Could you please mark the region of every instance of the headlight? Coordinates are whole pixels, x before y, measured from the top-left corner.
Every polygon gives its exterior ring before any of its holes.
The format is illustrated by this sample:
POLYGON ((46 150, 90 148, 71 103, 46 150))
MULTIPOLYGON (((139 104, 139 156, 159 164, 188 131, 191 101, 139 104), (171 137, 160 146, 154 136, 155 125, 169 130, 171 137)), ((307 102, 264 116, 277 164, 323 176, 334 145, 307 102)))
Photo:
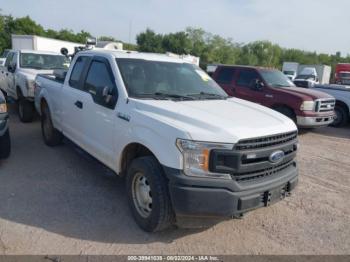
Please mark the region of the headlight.
POLYGON ((315 102, 313 101, 305 101, 301 104, 300 109, 302 111, 314 111, 315 107, 315 102))
POLYGON ((7 111, 7 107, 6 103, 2 103, 4 104, 0 104, 0 113, 6 113, 7 111))
POLYGON ((210 151, 213 149, 222 149, 233 150, 233 144, 226 144, 212 143, 192 141, 191 140, 177 139, 176 144, 183 156, 183 165, 184 173, 189 176, 205 177, 220 178, 231 179, 230 174, 212 173, 209 171, 210 151))

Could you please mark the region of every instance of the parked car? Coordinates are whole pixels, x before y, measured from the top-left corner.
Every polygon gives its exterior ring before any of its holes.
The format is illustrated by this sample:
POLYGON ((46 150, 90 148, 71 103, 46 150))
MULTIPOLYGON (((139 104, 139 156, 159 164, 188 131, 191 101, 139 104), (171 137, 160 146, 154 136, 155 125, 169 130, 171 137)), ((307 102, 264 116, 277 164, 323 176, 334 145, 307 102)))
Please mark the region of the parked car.
POLYGON ((9 97, 17 101, 19 106, 18 111, 20 120, 23 122, 32 122, 35 113, 33 104, 34 98, 34 84, 35 76, 39 73, 52 73, 54 69, 67 68, 69 61, 65 56, 56 53, 50 52, 27 50, 11 50, 7 55, 5 65, 0 68, 0 89, 9 97))
POLYGON ((297 75, 293 82, 298 87, 308 88, 312 88, 315 84, 319 84, 319 80, 317 72, 315 68, 311 67, 306 67, 297 75))
POLYGON ((287 116, 295 122, 299 127, 312 128, 326 126, 333 123, 335 99, 331 96, 325 93, 319 91, 302 88, 298 88, 280 71, 273 69, 244 66, 234 66, 218 65, 213 77, 220 86, 225 90, 228 95, 244 99, 253 102, 258 103, 271 108, 287 116))
POLYGON ((6 101, 1 91, 0 92, 0 159, 3 159, 9 157, 11 150, 11 144, 9 131, 8 124, 8 115, 6 101))
POLYGON ((336 116, 334 121, 331 125, 335 127, 340 127, 344 126, 349 123, 350 115, 350 87, 348 87, 340 85, 316 85, 313 89, 318 90, 327 93, 333 96, 336 100, 335 109, 336 116))
POLYGON ((155 231, 164 229, 175 223, 182 225, 188 219, 208 219, 238 216, 255 208, 266 206, 288 195, 297 184, 298 172, 296 161, 297 143, 297 128, 290 119, 268 108, 236 98, 231 98, 200 68, 181 59, 165 55, 122 51, 94 50, 79 52, 75 55, 69 70, 63 80, 63 72, 50 75, 37 75, 35 105, 41 117, 43 139, 49 147, 60 144, 64 135, 126 180, 126 189, 131 209, 137 224, 146 231, 155 231))
POLYGON ((282 71, 292 82, 295 79, 298 73, 299 63, 293 62, 284 62, 282 67, 282 71))

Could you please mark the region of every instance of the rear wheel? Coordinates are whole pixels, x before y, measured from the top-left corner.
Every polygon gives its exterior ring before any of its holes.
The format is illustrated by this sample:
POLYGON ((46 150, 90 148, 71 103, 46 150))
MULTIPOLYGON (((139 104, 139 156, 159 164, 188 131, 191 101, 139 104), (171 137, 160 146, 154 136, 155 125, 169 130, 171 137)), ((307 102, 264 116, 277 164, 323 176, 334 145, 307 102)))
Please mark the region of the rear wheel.
POLYGON ((19 97, 18 106, 18 113, 20 121, 25 123, 32 122, 34 117, 34 107, 33 103, 27 100, 22 96, 19 97))
POLYGON ((0 159, 8 158, 10 156, 11 150, 11 143, 9 131, 8 129, 3 136, 0 136, 0 159))
POLYGON ((342 106, 338 105, 336 105, 334 110, 336 115, 334 120, 331 126, 336 127, 342 127, 346 125, 348 123, 349 119, 349 113, 347 109, 342 106))
POLYGON ((47 105, 42 106, 41 124, 42 134, 45 144, 52 147, 58 145, 62 143, 63 136, 62 133, 55 129, 52 123, 50 111, 47 105))
POLYGON ((128 170, 126 182, 129 204, 135 220, 142 229, 149 232, 161 231, 171 226, 175 221, 175 216, 171 204, 167 182, 160 165, 156 159, 152 156, 148 156, 142 157, 133 160, 128 170))

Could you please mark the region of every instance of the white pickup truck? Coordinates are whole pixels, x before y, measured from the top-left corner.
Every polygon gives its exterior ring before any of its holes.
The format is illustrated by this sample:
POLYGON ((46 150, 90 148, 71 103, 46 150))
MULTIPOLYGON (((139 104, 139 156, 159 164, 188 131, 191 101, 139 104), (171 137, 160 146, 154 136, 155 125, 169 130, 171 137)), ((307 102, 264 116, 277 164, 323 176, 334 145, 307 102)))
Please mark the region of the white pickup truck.
POLYGON ((7 55, 4 65, 0 67, 0 88, 5 94, 18 102, 19 106, 18 111, 20 120, 23 122, 31 122, 35 113, 33 104, 34 98, 34 81, 37 74, 42 73, 52 73, 54 69, 65 69, 69 64, 69 60, 64 56, 57 53, 44 51, 24 50, 10 50, 7 55))
POLYGON ((167 55, 120 51, 95 50, 77 52, 67 74, 37 75, 35 105, 41 117, 43 139, 48 146, 59 145, 64 135, 111 169, 118 175, 126 178, 126 185, 129 202, 135 220, 142 229, 151 232, 164 229, 176 223, 184 226, 185 222, 227 217, 239 217, 244 213, 255 208, 266 206, 287 196, 297 184, 298 172, 296 161, 297 143, 297 128, 290 119, 270 109, 250 102, 230 97, 203 71, 197 66, 167 55))

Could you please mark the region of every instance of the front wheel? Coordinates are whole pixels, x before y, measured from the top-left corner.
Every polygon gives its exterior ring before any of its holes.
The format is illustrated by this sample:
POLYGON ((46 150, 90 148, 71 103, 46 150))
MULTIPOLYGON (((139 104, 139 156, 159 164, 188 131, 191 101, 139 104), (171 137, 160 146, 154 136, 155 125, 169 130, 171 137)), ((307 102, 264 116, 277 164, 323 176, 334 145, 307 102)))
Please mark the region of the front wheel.
POLYGON ((41 126, 43 139, 46 145, 51 146, 55 146, 61 144, 63 137, 62 133, 55 129, 52 122, 50 111, 47 105, 44 105, 42 109, 41 122, 41 126))
POLYGON ((35 114, 33 103, 27 100, 23 97, 20 97, 18 104, 18 113, 20 121, 25 123, 32 122, 34 117, 34 112, 35 114))
POLYGON ((129 204, 134 218, 139 226, 144 230, 148 232, 154 232, 163 230, 174 224, 175 220, 175 216, 172 207, 168 190, 168 185, 160 165, 154 157, 150 156, 142 157, 133 160, 127 173, 126 184, 129 204))
POLYGON ((348 123, 349 119, 349 115, 348 110, 347 111, 344 107, 337 105, 336 105, 334 110, 336 115, 334 120, 331 126, 336 127, 342 127, 346 125, 348 123))
POLYGON ((0 136, 0 159, 8 158, 10 156, 11 150, 11 143, 9 131, 8 129, 4 134, 3 136, 0 136))

